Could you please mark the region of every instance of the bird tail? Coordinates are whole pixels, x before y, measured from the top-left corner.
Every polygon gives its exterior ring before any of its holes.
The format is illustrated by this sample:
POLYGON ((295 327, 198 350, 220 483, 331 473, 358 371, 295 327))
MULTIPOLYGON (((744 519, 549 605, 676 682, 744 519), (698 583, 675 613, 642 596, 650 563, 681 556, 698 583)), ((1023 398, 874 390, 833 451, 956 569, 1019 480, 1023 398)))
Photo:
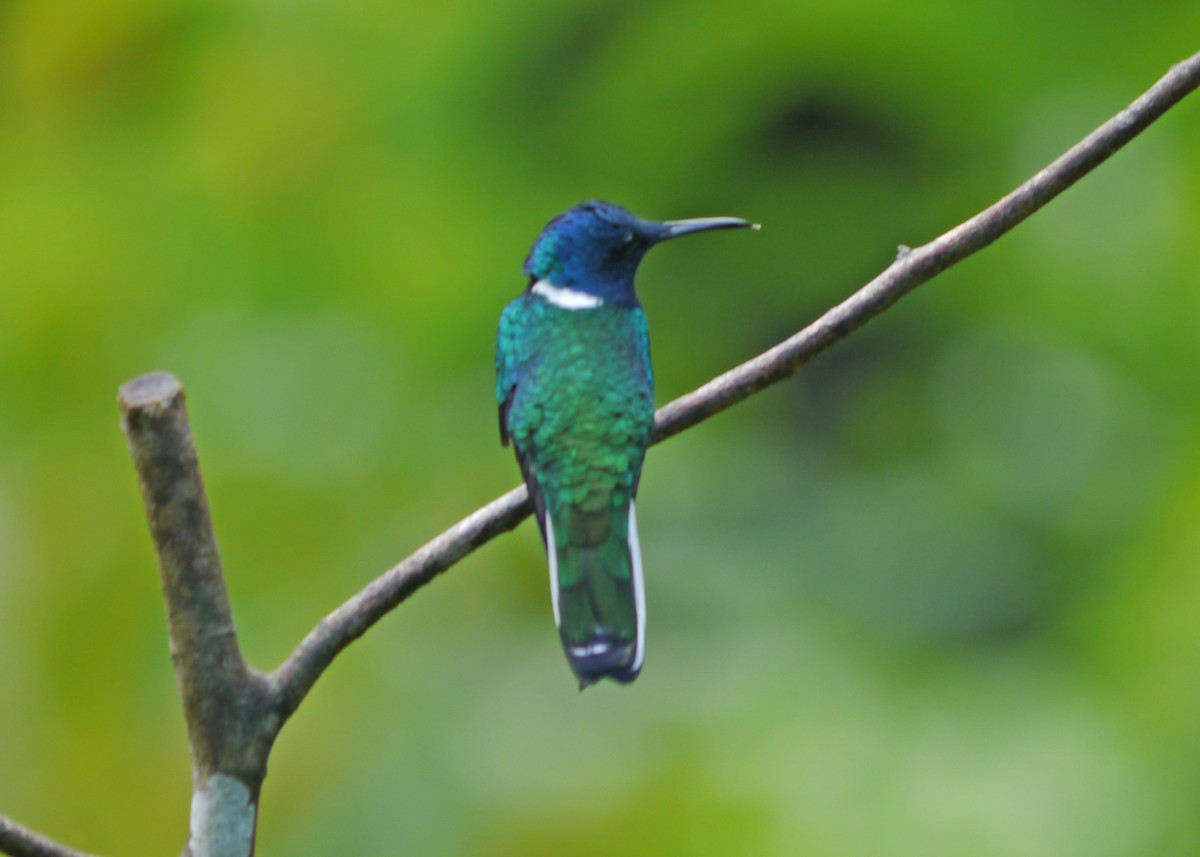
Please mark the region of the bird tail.
POLYGON ((544 519, 554 612, 566 656, 582 688, 607 676, 625 684, 634 680, 640 672, 644 656, 645 609, 644 584, 633 499, 626 504, 594 511, 570 505, 556 511, 547 510, 544 519))

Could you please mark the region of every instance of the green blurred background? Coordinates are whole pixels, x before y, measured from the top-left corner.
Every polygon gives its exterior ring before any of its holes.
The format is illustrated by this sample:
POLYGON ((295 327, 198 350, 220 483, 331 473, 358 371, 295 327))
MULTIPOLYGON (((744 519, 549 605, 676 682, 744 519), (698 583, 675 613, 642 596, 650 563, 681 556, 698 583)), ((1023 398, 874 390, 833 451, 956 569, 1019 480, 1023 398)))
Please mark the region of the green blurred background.
MULTIPOLYGON (((609 198, 653 218, 730 214, 763 221, 763 232, 702 236, 654 251, 641 273, 662 403, 795 331, 885 266, 899 243, 920 244, 989 203, 1064 150, 1199 46, 1200 4, 1031 0, 878 4, 850 0, 403 4, 363 0, 12 0, 0 6, 0 811, 86 850, 127 855, 177 853, 187 829, 189 766, 154 563, 114 398, 118 384, 145 371, 168 368, 184 380, 244 648, 257 667, 273 668, 319 617, 430 536, 517 482, 510 451, 499 448, 492 388, 493 325, 503 304, 522 288, 525 250, 548 217, 584 198, 609 198)), ((397 611, 338 660, 279 740, 263 796, 258 852, 265 855, 1122 855, 1200 854, 1200 288, 1200 101, 1195 96, 1014 234, 929 285, 787 383, 651 451, 639 504, 650 608, 648 664, 637 685, 577 692, 552 630, 544 559, 532 524, 487 546, 397 611)))

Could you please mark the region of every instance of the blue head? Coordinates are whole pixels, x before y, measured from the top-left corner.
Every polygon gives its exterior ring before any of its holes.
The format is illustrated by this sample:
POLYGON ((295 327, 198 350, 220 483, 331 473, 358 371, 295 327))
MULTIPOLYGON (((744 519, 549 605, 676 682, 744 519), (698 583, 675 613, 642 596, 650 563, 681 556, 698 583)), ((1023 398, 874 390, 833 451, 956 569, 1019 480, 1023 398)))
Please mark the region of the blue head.
POLYGON ((634 288, 634 275, 645 253, 658 242, 682 235, 714 229, 752 226, 748 221, 729 217, 702 218, 690 220, 658 222, 641 219, 622 207, 602 201, 591 201, 577 205, 550 221, 536 240, 524 264, 524 271, 535 280, 544 280, 555 286, 581 291, 618 305, 636 306, 638 302, 634 288))

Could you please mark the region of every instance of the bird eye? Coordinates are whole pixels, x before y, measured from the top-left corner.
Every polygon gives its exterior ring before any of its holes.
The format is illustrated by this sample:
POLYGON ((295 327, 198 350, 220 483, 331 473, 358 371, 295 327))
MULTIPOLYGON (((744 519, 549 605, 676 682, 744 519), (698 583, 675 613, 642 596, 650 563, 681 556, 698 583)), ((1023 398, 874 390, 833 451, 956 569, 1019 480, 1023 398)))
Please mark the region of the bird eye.
POLYGON ((624 243, 628 244, 632 243, 634 239, 634 235, 632 231, 626 231, 623 236, 624 243))

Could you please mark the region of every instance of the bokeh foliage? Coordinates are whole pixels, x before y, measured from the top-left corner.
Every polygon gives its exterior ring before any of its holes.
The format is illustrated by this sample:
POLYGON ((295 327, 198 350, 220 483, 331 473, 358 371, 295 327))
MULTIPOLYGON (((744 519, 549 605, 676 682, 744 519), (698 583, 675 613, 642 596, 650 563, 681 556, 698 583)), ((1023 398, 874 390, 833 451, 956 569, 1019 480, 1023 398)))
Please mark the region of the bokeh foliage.
MULTIPOLYGON (((113 400, 117 384, 148 369, 169 368, 185 382, 243 643, 255 665, 273 667, 321 614, 428 537, 515 482, 517 468, 497 443, 491 364, 494 321, 521 285, 522 254, 545 219, 582 198, 606 197, 655 218, 732 214, 763 221, 764 231, 697 237, 654 252, 641 274, 663 402, 790 333, 885 266, 899 242, 919 244, 993 200, 1091 129, 1196 47, 1200 5, 1028 0, 886 4, 802 1, 410 3, 316 0, 13 0, 0 6, 0 810, 89 851, 132 855, 173 853, 187 830, 188 764, 151 552, 113 400)), ((575 692, 552 629, 541 549, 530 524, 471 557, 348 650, 282 735, 265 788, 258 848, 267 855, 396 854, 1146 855, 1200 851, 1200 336, 1200 103, 1193 98, 1016 233, 928 286, 786 384, 652 451, 639 504, 651 615, 647 668, 636 686, 575 692)))

